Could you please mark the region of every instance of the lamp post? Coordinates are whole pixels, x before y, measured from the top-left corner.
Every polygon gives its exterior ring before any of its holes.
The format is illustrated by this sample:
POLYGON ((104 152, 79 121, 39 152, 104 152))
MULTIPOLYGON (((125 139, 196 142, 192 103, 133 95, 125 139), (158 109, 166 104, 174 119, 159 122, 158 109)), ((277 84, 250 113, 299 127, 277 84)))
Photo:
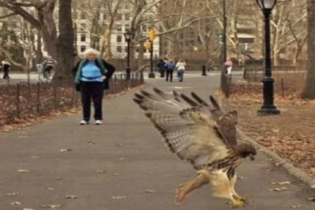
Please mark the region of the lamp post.
POLYGON ((226 37, 227 31, 226 33, 227 29, 227 25, 226 10, 226 0, 223 0, 223 6, 222 4, 223 10, 223 30, 222 39, 223 47, 222 52, 223 50, 222 56, 222 60, 223 60, 222 64, 223 63, 226 62, 227 58, 227 46, 226 37))
POLYGON ((153 28, 149 30, 148 35, 148 39, 146 45, 147 47, 145 48, 149 49, 150 55, 150 72, 148 76, 150 78, 155 78, 155 75, 153 67, 153 42, 156 36, 156 32, 153 28))
POLYGON ((132 33, 130 31, 126 31, 126 33, 124 33, 124 36, 127 43, 127 60, 126 75, 126 79, 130 79, 131 68, 130 67, 130 44, 132 37, 132 33))
POLYGON ((271 46, 270 39, 271 41, 270 21, 270 17, 272 10, 276 4, 278 0, 256 0, 264 15, 265 29, 265 69, 264 76, 262 80, 263 84, 263 105, 259 111, 258 109, 258 114, 265 115, 273 115, 280 114, 280 110, 278 110, 274 104, 274 80, 272 77, 271 53, 271 46))

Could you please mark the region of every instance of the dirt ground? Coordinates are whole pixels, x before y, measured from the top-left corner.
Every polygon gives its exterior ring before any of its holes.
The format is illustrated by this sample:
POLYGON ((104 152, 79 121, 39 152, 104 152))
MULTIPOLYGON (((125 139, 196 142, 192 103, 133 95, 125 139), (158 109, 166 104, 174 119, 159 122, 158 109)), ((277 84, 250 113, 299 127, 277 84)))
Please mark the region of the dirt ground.
POLYGON ((275 105, 281 110, 281 114, 277 116, 258 116, 256 111, 260 109, 262 102, 262 94, 233 94, 229 99, 224 101, 228 109, 236 109, 239 113, 239 125, 246 135, 247 135, 292 163, 295 166, 303 170, 311 176, 315 178, 315 125, 315 100, 306 101, 304 100, 298 99, 294 96, 284 98, 280 96, 275 96, 275 105))

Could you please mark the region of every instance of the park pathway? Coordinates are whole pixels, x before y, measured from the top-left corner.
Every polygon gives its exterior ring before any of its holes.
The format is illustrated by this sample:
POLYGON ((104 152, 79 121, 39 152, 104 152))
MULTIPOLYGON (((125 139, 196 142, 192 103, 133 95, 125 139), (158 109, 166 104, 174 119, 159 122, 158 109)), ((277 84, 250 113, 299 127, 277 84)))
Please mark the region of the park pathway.
MULTIPOLYGON (((181 205, 174 205, 174 193, 177 186, 182 182, 194 176, 195 172, 190 165, 179 160, 165 148, 158 133, 144 116, 142 112, 132 100, 134 94, 130 92, 120 97, 104 102, 104 126, 79 126, 78 122, 82 119, 80 114, 48 121, 24 131, 5 133, 0 133, 0 210, 21 210, 53 208, 57 210, 184 210, 225 210, 231 208, 224 200, 211 198, 209 187, 204 187, 192 194, 186 202, 181 205)), ((239 168, 239 179, 237 186, 239 193, 250 198, 250 204, 244 209, 257 210, 283 210, 298 206, 304 210, 315 210, 315 203, 307 200, 311 195, 307 187, 281 169, 274 166, 268 162, 269 158, 260 152, 258 157, 254 162, 247 161, 239 168), (277 186, 270 183, 289 181, 294 183, 289 185, 277 186), (271 189, 286 187, 287 190, 279 192, 270 191, 271 189)), ((168 92, 174 90, 186 92, 193 90, 204 97, 215 92, 219 81, 219 76, 199 77, 189 78, 183 83, 167 83, 160 79, 148 80, 147 91, 156 86, 168 92)))

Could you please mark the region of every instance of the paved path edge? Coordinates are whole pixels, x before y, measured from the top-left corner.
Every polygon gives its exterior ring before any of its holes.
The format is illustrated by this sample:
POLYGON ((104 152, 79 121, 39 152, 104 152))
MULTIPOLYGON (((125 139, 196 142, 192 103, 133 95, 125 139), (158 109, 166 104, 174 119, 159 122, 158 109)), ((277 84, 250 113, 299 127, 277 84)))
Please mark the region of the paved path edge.
POLYGON ((280 166, 286 170, 287 172, 300 180, 306 184, 312 189, 315 189, 315 179, 314 179, 306 173, 298 168, 295 167, 290 163, 286 160, 284 159, 274 152, 270 150, 264 146, 260 144, 246 135, 239 129, 238 128, 238 133, 239 133, 242 139, 249 142, 266 154, 276 160, 279 165, 280 166))

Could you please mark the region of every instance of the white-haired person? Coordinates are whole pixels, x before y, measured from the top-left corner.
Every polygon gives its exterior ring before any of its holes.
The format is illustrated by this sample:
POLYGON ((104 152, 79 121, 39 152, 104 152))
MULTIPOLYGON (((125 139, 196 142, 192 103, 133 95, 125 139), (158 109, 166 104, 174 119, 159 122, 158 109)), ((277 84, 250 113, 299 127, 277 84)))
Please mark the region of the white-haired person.
POLYGON ((84 53, 84 59, 83 59, 77 63, 73 70, 73 73, 75 77, 75 82, 76 90, 81 92, 81 96, 83 109, 83 118, 79 125, 84 125, 89 124, 91 112, 91 103, 93 100, 94 110, 94 117, 96 125, 101 125, 103 120, 102 111, 102 105, 104 89, 109 89, 109 81, 115 71, 115 67, 104 60, 100 58, 100 54, 97 50, 93 49, 87 49, 84 53))

